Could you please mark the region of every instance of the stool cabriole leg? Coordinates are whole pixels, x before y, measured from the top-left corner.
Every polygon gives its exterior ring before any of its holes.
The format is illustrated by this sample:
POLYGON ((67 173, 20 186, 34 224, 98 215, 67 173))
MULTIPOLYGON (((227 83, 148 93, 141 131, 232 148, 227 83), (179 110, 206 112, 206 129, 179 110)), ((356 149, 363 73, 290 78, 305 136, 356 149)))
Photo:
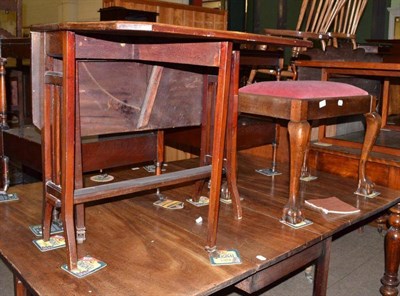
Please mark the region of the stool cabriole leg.
POLYGON ((377 112, 373 112, 365 114, 366 122, 367 126, 363 145, 359 165, 359 178, 358 187, 355 194, 366 196, 370 195, 374 193, 374 188, 375 186, 373 182, 367 178, 366 173, 366 164, 370 153, 378 135, 381 125, 381 117, 377 112))
POLYGON ((301 209, 301 203, 299 199, 300 179, 303 161, 308 141, 310 130, 310 124, 306 121, 294 122, 296 121, 290 121, 288 125, 289 138, 290 142, 290 175, 289 196, 289 200, 283 211, 283 220, 290 223, 296 224, 305 220, 301 209))

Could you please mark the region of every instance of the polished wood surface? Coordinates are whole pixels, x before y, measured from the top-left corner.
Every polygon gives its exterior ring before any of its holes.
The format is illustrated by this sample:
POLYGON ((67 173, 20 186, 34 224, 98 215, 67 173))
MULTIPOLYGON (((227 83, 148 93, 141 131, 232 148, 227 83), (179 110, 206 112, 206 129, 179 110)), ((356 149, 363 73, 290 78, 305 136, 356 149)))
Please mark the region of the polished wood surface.
MULTIPOLYGON (((110 22, 67 23, 32 26, 33 119, 35 125, 42 130, 43 175, 45 184, 44 239, 49 240, 49 229, 53 208, 61 204, 61 213, 66 233, 68 266, 75 269, 77 262, 77 250, 74 225, 74 206, 82 207, 83 203, 139 191, 174 185, 178 183, 204 179, 211 176, 210 199, 206 248, 211 251, 216 248, 220 185, 222 173, 227 117, 233 136, 235 132, 234 119, 237 115, 237 99, 239 59, 239 51, 233 52, 233 47, 242 43, 254 43, 309 46, 310 42, 243 33, 195 28, 154 23, 116 21, 110 22), (133 131, 154 130, 198 124, 202 126, 202 144, 200 166, 185 173, 162 174, 140 180, 133 180, 110 185, 102 185, 91 188, 83 188, 79 178, 82 174, 81 136, 133 131), (133 91, 137 91, 137 86, 143 90, 144 97, 132 95, 133 99, 139 99, 138 105, 122 100, 124 104, 110 107, 108 88, 88 86, 85 82, 84 68, 88 59, 98 67, 105 66, 118 80, 105 79, 107 83, 112 83, 111 89, 118 92, 117 82, 124 86, 134 84, 133 91), (117 60, 130 65, 132 70, 142 67, 148 70, 148 80, 136 72, 127 78, 110 66, 117 60), (184 82, 177 78, 189 76, 197 78, 184 82), (101 90, 96 96, 84 96, 91 91, 101 90), (104 114, 113 113, 108 120, 104 120, 104 114), (175 79, 168 79, 167 71, 175 79), (119 79, 128 78, 128 84, 119 79), (181 95, 189 90, 190 95, 181 95), (162 107, 156 108, 158 102, 162 107), (231 100, 228 107, 228 96, 231 100)), ((235 166, 236 140, 228 146, 226 169, 228 184, 236 210, 235 217, 240 220, 241 212, 239 198, 235 184, 235 166)), ((82 215, 78 215, 77 228, 84 229, 82 215)), ((199 198, 196 193, 192 198, 199 198)))
MULTIPOLYGON (((0 257, 21 280, 29 290, 39 295, 81 295, 89 293, 95 295, 111 295, 117 293, 123 295, 208 295, 232 284, 239 284, 243 280, 261 283, 252 277, 265 272, 270 280, 287 273, 290 269, 286 262, 291 262, 295 265, 307 261, 308 256, 301 256, 302 252, 314 259, 321 247, 328 242, 332 235, 340 235, 342 230, 360 226, 371 221, 381 213, 400 202, 400 191, 377 186, 382 195, 371 200, 352 194, 358 181, 321 172, 313 171, 313 175, 318 176, 318 181, 305 184, 300 188, 303 199, 335 196, 352 205, 360 208, 361 212, 353 215, 326 215, 305 207, 305 215, 314 223, 307 227, 295 230, 279 222, 282 208, 287 202, 289 175, 287 164, 280 164, 283 174, 272 178, 258 174, 254 170, 263 167, 263 160, 242 155, 239 159, 238 184, 240 193, 243 198, 243 220, 232 220, 233 210, 231 205, 221 204, 218 234, 219 249, 237 249, 240 253, 243 263, 239 265, 217 267, 211 266, 207 254, 202 247, 207 228, 206 223, 196 224, 195 219, 201 216, 207 222, 207 207, 197 208, 186 202, 184 209, 173 211, 157 208, 152 203, 158 199, 155 194, 135 194, 114 199, 107 203, 92 203, 87 208, 87 224, 89 235, 86 242, 78 247, 78 252, 83 255, 89 254, 108 263, 106 268, 94 274, 79 280, 62 271, 60 266, 66 262, 63 249, 42 253, 31 243, 35 238, 28 226, 41 223, 42 201, 42 183, 15 186, 9 189, 19 195, 20 201, 0 204, 0 257), (265 261, 256 260, 257 254, 266 257, 265 261), (298 258, 292 262, 289 258, 298 258)), ((175 187, 163 192, 172 199, 185 201, 192 189, 191 185, 184 187, 175 187)), ((125 180, 135 176, 150 175, 143 169, 133 171, 129 169, 125 171, 109 171, 117 180, 125 180)), ((198 166, 198 159, 168 164, 167 171, 198 166)), ((388 269, 392 286, 395 290, 393 269, 388 269)), ((93 185, 86 175, 85 186, 93 185)), ((396 269, 396 260, 391 259, 391 265, 396 269)), ((392 242, 399 242, 397 236, 392 242)))

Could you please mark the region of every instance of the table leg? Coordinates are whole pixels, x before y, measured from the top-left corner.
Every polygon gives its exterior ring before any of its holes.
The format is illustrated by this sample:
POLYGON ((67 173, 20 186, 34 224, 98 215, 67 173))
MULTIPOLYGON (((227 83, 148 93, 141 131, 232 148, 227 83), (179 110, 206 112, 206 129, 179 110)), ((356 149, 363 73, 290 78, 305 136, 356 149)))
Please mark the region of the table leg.
POLYGON ((10 128, 9 127, 7 123, 7 102, 6 97, 5 76, 6 72, 5 69, 6 59, 0 57, 0 128, 1 130, 6 129, 10 128))
POLYGON ((239 67, 235 66, 239 64, 239 52, 235 51, 232 56, 232 63, 229 102, 229 111, 227 116, 226 151, 226 174, 229 192, 231 197, 235 216, 236 219, 242 219, 242 208, 240 202, 240 196, 237 187, 237 132, 238 110, 238 95, 239 67))
MULTIPOLYGON (((209 163, 210 159, 209 155, 213 154, 212 153, 211 148, 212 145, 211 140, 211 131, 212 105, 215 104, 215 100, 217 83, 217 79, 213 76, 208 75, 205 79, 204 86, 204 94, 202 105, 203 110, 202 114, 201 135, 200 147, 199 162, 199 166, 203 166, 209 163)), ((204 187, 205 179, 196 181, 193 192, 192 197, 193 200, 198 201, 204 187)))
POLYGON ((306 121, 290 121, 288 125, 289 138, 290 142, 290 175, 289 196, 289 200, 283 211, 283 220, 290 223, 296 224, 305 220, 301 209, 301 204, 299 200, 300 179, 303 161, 308 141, 310 130, 310 124, 306 121))
POLYGON ((229 91, 230 66, 232 50, 232 44, 229 42, 222 42, 220 46, 220 58, 218 78, 218 86, 215 106, 214 123, 213 146, 211 182, 208 218, 208 228, 206 249, 210 252, 214 251, 216 248, 216 241, 218 224, 219 208, 219 199, 222 175, 224 152, 224 147, 226 127, 227 112, 229 91))
POLYGON ((61 203, 62 207, 61 212, 63 221, 64 233, 67 248, 68 270, 76 269, 78 258, 75 232, 74 213, 74 192, 75 172, 74 168, 76 155, 75 152, 75 101, 76 89, 75 80, 70 78, 75 76, 76 72, 75 57, 75 33, 67 31, 63 33, 63 44, 64 56, 70 58, 64 58, 63 63, 63 97, 61 109, 61 156, 62 154, 61 163, 61 203))
POLYGON ((359 178, 358 187, 356 191, 356 194, 362 195, 366 196, 372 194, 374 191, 374 183, 367 178, 365 170, 366 164, 370 153, 378 135, 381 125, 381 118, 379 114, 375 112, 371 112, 366 114, 365 115, 367 125, 366 132, 362 149, 359 165, 359 178))
POLYGON ((330 259, 331 247, 332 237, 328 237, 323 243, 323 250, 321 256, 317 260, 315 267, 314 285, 313 294, 315 296, 322 296, 326 295, 327 291, 328 277, 330 259))
POLYGON ((389 226, 385 239, 385 271, 384 275, 381 280, 382 285, 380 289, 381 295, 388 296, 393 296, 398 295, 398 284, 399 286, 398 272, 400 260, 400 204, 397 204, 396 206, 390 209, 390 215, 388 220, 389 226))
POLYGON ((26 288, 23 282, 15 275, 14 276, 14 295, 17 296, 27 296, 32 295, 26 288))
POLYGON ((3 131, 9 128, 7 123, 6 108, 7 104, 6 95, 5 77, 6 73, 5 67, 6 59, 0 57, 0 134, 1 132, 0 139, 0 159, 1 163, 0 164, 2 167, 2 172, 1 170, 2 176, 1 181, 2 191, 7 192, 10 182, 9 178, 8 165, 8 157, 4 155, 4 144, 3 131))

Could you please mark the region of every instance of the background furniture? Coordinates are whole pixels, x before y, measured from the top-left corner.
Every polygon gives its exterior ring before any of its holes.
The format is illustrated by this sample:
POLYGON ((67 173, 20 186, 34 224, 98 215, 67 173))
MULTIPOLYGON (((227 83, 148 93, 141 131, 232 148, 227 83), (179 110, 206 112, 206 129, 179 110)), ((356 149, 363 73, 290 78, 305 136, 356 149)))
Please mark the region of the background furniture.
MULTIPOLYGON (((299 13, 297 24, 294 30, 284 29, 264 29, 265 34, 273 36, 287 36, 305 39, 306 40, 319 41, 322 49, 325 50, 326 44, 329 38, 328 31, 334 19, 347 0, 319 0, 315 1, 303 0, 299 13)), ((292 61, 290 61, 287 71, 281 68, 275 69, 268 68, 266 69, 255 67, 252 71, 248 80, 248 84, 252 83, 257 72, 274 75, 278 81, 282 77, 295 80, 297 77, 296 70, 293 66, 292 61)), ((307 48, 304 48, 297 47, 292 49, 291 60, 297 59, 298 55, 307 48)))
POLYGON ((15 32, 9 32, 4 29, 5 28, 0 28, 0 37, 2 38, 15 37, 22 37, 22 0, 2 0, 0 4, 0 10, 8 11, 9 12, 15 12, 16 17, 15 28, 15 32))
POLYGON ((360 20, 363 14, 367 4, 368 0, 347 0, 346 4, 341 8, 339 12, 335 17, 333 24, 333 28, 329 34, 332 39, 333 44, 334 48, 339 46, 339 40, 349 40, 353 46, 353 50, 357 48, 356 33, 360 20))
POLYGON ((225 30, 227 29, 227 12, 224 10, 220 10, 196 6, 165 2, 161 1, 143 0, 103 0, 103 8, 113 7, 117 6, 142 11, 153 12, 158 14, 156 21, 162 23, 194 27, 225 30))

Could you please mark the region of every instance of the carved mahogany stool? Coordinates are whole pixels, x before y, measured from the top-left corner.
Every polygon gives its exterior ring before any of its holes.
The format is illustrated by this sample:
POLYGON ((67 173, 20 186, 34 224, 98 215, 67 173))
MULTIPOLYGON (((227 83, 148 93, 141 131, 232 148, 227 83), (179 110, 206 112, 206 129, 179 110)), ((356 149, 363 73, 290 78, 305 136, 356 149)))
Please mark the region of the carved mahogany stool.
POLYGON ((301 223, 304 219, 299 198, 300 177, 303 163, 310 137, 310 125, 308 121, 360 114, 364 114, 366 119, 367 127, 359 165, 359 181, 356 193, 367 196, 374 192, 374 184, 366 177, 365 170, 366 161, 378 134, 381 124, 381 116, 373 111, 375 106, 375 99, 365 91, 357 87, 348 84, 328 81, 268 81, 245 86, 239 89, 239 112, 289 120, 288 128, 290 145, 290 173, 289 200, 283 211, 283 220, 292 224, 301 223))

